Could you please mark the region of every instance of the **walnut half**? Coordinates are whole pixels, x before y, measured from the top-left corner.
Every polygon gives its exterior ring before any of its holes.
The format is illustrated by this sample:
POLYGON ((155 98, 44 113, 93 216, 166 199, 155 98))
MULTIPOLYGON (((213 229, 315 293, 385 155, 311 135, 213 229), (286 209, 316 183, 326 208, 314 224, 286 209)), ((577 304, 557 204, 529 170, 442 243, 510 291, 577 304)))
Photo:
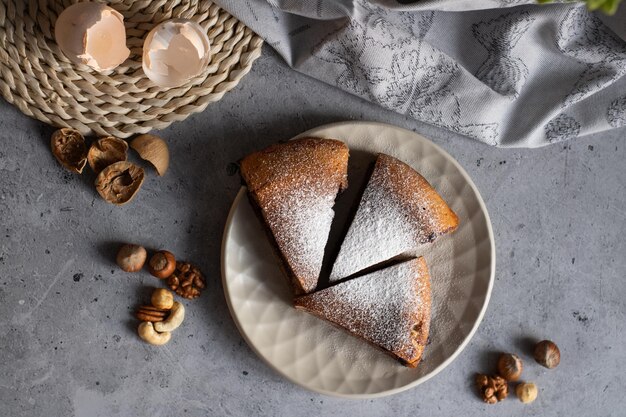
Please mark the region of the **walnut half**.
POLYGON ((102 170, 96 179, 95 184, 97 191, 106 201, 117 205, 121 205, 127 203, 133 198, 140 188, 144 179, 144 169, 124 160, 112 164, 102 170))
POLYGON ((88 152, 87 159, 89 164, 93 171, 97 174, 101 172, 105 168, 113 163, 120 161, 126 161, 127 157, 128 143, 123 140, 110 136, 101 138, 92 144, 88 152))
POLYGON ((87 162, 87 149, 84 138, 80 132, 76 130, 68 128, 63 128, 54 132, 51 138, 51 149, 53 154, 60 163, 67 169, 80 174, 83 170, 87 162))

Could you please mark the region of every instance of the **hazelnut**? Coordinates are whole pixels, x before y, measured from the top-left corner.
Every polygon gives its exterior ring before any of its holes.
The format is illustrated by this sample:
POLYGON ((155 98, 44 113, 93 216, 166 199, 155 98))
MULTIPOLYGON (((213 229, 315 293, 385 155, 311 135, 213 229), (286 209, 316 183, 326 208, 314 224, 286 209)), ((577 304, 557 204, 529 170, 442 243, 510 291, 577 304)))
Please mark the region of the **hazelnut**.
POLYGON ((538 395, 538 391, 537 386, 533 383, 526 382, 522 382, 516 386, 515 391, 517 396, 522 403, 531 403, 536 399, 538 395))
POLYGON ((176 261, 174 256, 171 252, 167 251, 159 251, 152 256, 149 262, 148 267, 150 274, 160 279, 165 279, 169 277, 174 273, 176 266, 176 261))
POLYGON ((551 341, 547 340, 543 340, 535 345, 534 352, 534 357, 537 362, 541 365, 545 367, 550 369, 554 368, 559 365, 560 361, 560 353, 559 349, 557 345, 551 341))
POLYGON ((119 250, 116 259, 117 264, 119 265, 121 269, 127 272, 138 272, 143 266, 147 257, 147 252, 142 246, 131 244, 124 244, 119 250))
POLYGON ((498 360, 497 367, 499 375, 508 381, 516 381, 520 378, 523 368, 522 360, 516 355, 508 353, 503 353, 498 360))
POLYGON ((174 301, 173 293, 166 289, 158 288, 153 293, 151 297, 151 302, 153 306, 157 308, 162 309, 168 310, 172 308, 174 301))

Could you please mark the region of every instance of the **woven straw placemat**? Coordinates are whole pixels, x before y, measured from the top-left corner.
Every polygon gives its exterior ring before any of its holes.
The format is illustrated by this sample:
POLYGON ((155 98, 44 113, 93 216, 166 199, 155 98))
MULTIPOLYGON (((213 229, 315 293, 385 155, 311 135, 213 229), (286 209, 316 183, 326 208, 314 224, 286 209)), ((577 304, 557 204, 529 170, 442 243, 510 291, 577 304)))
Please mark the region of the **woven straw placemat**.
POLYGON ((127 45, 131 52, 130 57, 119 67, 106 73, 98 73, 86 66, 73 64, 62 54, 54 39, 54 26, 57 16, 75 0, 0 0, 0 92, 7 101, 17 106, 23 113, 55 126, 76 128, 84 134, 111 135, 123 138, 157 129, 165 128, 173 122, 183 120, 191 114, 204 110, 208 104, 219 100, 249 72, 252 64, 261 54, 262 39, 239 21, 210 1, 194 0, 112 0, 107 4, 124 15, 127 34, 127 45), (211 43, 211 61, 206 71, 182 87, 168 89, 155 86, 143 73, 141 61, 143 41, 148 32, 158 23, 173 18, 188 18, 194 20, 207 30, 211 43))

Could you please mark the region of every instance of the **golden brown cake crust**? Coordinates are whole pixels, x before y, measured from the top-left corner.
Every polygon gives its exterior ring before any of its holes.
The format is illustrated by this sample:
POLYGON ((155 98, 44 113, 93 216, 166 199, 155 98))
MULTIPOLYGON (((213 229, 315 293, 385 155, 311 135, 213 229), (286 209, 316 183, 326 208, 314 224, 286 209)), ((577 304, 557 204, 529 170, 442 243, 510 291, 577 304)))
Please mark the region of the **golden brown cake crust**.
POLYGON ((428 339, 431 315, 431 288, 429 272, 424 258, 420 257, 359 277, 344 281, 318 292, 296 298, 294 302, 296 307, 328 321, 339 327, 381 349, 409 367, 416 367, 420 361, 428 339))
POLYGON ((349 151, 344 143, 333 139, 304 138, 274 145, 245 157, 240 163, 240 172, 247 186, 250 198, 272 239, 296 294, 308 293, 315 289, 321 268, 326 243, 334 214, 332 209, 336 195, 347 187, 347 167, 349 151))
POLYGON ((425 178, 404 162, 385 154, 379 154, 355 215, 337 256, 330 278, 331 283, 346 278, 366 269, 415 250, 421 244, 431 242, 438 236, 451 232, 457 228, 459 220, 457 216, 425 178))

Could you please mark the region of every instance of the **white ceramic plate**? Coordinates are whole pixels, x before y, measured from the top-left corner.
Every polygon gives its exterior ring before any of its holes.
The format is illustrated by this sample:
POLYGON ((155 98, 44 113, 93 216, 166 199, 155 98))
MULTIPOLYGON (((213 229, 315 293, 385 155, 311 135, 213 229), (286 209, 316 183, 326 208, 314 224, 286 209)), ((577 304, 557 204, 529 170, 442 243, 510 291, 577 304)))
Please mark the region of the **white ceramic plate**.
MULTIPOLYGON (((365 122, 346 122, 319 127, 299 135, 332 138, 344 141, 350 147, 352 171, 364 170, 365 162, 358 162, 378 152, 389 154, 409 164, 424 176, 444 198, 460 218, 459 228, 453 234, 439 238, 432 244, 421 247, 418 252, 426 258, 432 276, 433 308, 429 342, 422 361, 416 369, 408 369, 378 350, 319 319, 292 307, 290 291, 263 230, 248 202, 243 187, 234 201, 225 228, 222 249, 222 277, 226 298, 232 315, 243 337, 254 351, 275 370, 293 382, 316 392, 343 397, 369 398, 393 394, 417 385, 441 371, 462 351, 476 330, 486 310, 494 279, 495 253, 493 234, 487 211, 478 191, 466 172, 451 156, 428 140, 416 133, 389 125, 365 122)), ((352 182, 344 198, 354 198, 359 187, 352 182)))

